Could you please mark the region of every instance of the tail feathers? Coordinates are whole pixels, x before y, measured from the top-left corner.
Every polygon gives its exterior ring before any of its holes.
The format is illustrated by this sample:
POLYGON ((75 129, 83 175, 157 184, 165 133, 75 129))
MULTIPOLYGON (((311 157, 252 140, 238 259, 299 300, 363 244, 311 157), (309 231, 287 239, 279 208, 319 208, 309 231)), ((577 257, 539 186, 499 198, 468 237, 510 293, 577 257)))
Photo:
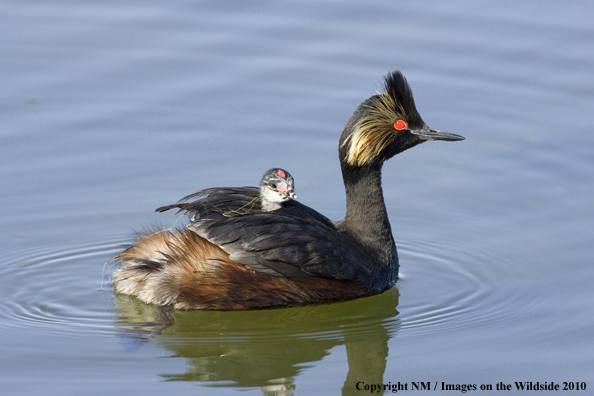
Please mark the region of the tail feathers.
POLYGON ((190 284, 195 283, 195 278, 199 275, 202 279, 215 270, 211 263, 213 259, 226 259, 229 255, 217 247, 187 229, 173 231, 163 230, 145 230, 137 235, 135 243, 125 251, 115 257, 122 264, 112 277, 112 283, 116 292, 136 296, 145 302, 160 305, 174 305, 183 299, 183 294, 190 284))

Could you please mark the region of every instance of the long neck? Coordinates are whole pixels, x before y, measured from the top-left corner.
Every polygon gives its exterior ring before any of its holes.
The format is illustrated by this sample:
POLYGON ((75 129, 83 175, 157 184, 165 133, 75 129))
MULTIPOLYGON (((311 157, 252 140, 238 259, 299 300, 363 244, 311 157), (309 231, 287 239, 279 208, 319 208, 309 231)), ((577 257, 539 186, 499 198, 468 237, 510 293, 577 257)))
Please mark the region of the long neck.
POLYGON ((352 167, 343 163, 342 170, 346 193, 346 215, 339 227, 340 231, 347 234, 359 242, 374 255, 382 266, 396 266, 396 272, 398 264, 396 249, 384 201, 381 183, 381 166, 352 167))

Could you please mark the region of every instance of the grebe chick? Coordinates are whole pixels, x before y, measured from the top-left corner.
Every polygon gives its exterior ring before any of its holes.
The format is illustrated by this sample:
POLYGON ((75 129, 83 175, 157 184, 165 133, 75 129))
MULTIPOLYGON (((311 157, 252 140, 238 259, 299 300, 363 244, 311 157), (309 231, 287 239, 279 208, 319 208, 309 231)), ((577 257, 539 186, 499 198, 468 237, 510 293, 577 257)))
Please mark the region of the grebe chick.
POLYGON ((225 187, 211 188, 199 191, 182 198, 175 204, 157 208, 155 212, 164 212, 171 209, 179 209, 178 213, 182 211, 194 214, 190 216, 192 222, 198 221, 200 213, 207 214, 218 213, 225 217, 231 217, 273 211, 283 207, 286 201, 297 198, 294 189, 294 178, 286 171, 280 168, 272 168, 265 173, 261 181, 259 190, 255 187, 225 187))
MULTIPOLYGON (((121 265, 111 278, 115 291, 136 296, 145 302, 182 309, 207 309, 230 310, 272 307, 342 300, 378 294, 394 286, 398 275, 399 263, 381 187, 381 170, 384 162, 399 153, 429 140, 458 141, 464 137, 428 128, 416 108, 410 87, 401 73, 397 71, 386 76, 384 90, 361 103, 346 124, 339 141, 339 157, 346 194, 346 214, 344 220, 335 222, 293 199, 290 194, 277 188, 270 194, 280 201, 271 206, 259 199, 261 192, 258 188, 211 188, 185 197, 176 204, 158 208, 159 212, 174 208, 187 213, 191 221, 186 228, 169 231, 148 231, 139 235, 132 246, 117 256, 121 265)), ((290 188, 288 180, 280 189, 290 188)))
POLYGON ((262 198, 262 211, 272 211, 281 208, 281 203, 291 199, 296 199, 297 197, 294 191, 294 178, 286 171, 279 168, 274 168, 267 171, 263 177, 260 186, 260 191, 262 198))

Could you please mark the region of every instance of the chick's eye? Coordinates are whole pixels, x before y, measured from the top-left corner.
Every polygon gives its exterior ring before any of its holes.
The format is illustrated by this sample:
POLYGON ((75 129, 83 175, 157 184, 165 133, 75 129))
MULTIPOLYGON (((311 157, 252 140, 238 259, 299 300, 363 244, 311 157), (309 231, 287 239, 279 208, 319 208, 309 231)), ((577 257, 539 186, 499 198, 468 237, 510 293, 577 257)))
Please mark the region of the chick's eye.
POLYGON ((272 183, 271 186, 273 189, 276 189, 277 187, 276 183, 272 183))
POLYGON ((394 128, 397 130, 402 130, 406 128, 407 126, 406 122, 404 120, 398 119, 394 124, 394 128))

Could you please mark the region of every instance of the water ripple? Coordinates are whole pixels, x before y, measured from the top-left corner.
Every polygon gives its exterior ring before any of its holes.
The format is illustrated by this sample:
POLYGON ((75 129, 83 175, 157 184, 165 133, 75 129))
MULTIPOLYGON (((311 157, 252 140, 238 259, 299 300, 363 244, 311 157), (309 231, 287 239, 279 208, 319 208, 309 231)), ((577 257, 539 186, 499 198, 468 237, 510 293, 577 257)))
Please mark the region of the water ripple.
POLYGON ((406 263, 403 270, 403 275, 399 285, 402 295, 400 309, 402 322, 399 337, 419 336, 447 331, 471 330, 483 326, 505 326, 525 320, 525 314, 532 311, 542 303, 534 298, 530 288, 521 279, 522 270, 518 264, 507 258, 498 248, 486 246, 469 246, 457 240, 428 241, 418 238, 413 240, 409 237, 400 247, 401 262, 406 263), (512 311, 508 310, 510 306, 517 307, 512 311))
MULTIPOLYGON (((19 258, 12 257, 13 262, 1 267, 0 274, 6 281, 4 303, 0 309, 0 315, 8 319, 0 321, 2 326, 13 327, 43 327, 49 331, 77 333, 82 326, 87 334, 89 330, 102 332, 108 329, 113 329, 112 310, 111 302, 105 299, 106 295, 111 295, 111 290, 107 293, 98 290, 101 283, 101 261, 121 250, 121 244, 113 241, 77 247, 62 251, 53 252, 46 248, 38 248, 19 258)), ((104 282, 109 278, 106 271, 104 282)))
MULTIPOLYGON (((176 337, 216 337, 231 337, 235 342, 246 337, 253 341, 289 337, 342 340, 346 331, 352 336, 364 338, 376 331, 374 327, 383 326, 392 336, 411 337, 483 326, 506 326, 523 320, 524 314, 538 307, 539 301, 533 300, 529 287, 521 287, 517 276, 513 274, 514 266, 494 248, 486 246, 470 247, 457 240, 426 240, 418 236, 410 236, 399 245, 402 267, 401 277, 396 288, 382 295, 348 302, 305 307, 245 312, 176 312, 176 321, 185 324, 175 327, 176 337), (524 309, 509 311, 511 304, 524 309)), ((54 252, 41 248, 29 253, 28 257, 12 258, 13 264, 2 266, 0 276, 10 280, 0 315, 9 319, 0 322, 4 326, 39 326, 49 328, 56 332, 77 332, 81 331, 112 332, 122 328, 149 323, 155 319, 155 308, 145 305, 133 298, 118 296, 115 300, 111 286, 107 284, 112 268, 108 265, 103 277, 104 291, 99 291, 102 263, 119 252, 124 244, 119 241, 106 241, 101 243, 54 252)))

